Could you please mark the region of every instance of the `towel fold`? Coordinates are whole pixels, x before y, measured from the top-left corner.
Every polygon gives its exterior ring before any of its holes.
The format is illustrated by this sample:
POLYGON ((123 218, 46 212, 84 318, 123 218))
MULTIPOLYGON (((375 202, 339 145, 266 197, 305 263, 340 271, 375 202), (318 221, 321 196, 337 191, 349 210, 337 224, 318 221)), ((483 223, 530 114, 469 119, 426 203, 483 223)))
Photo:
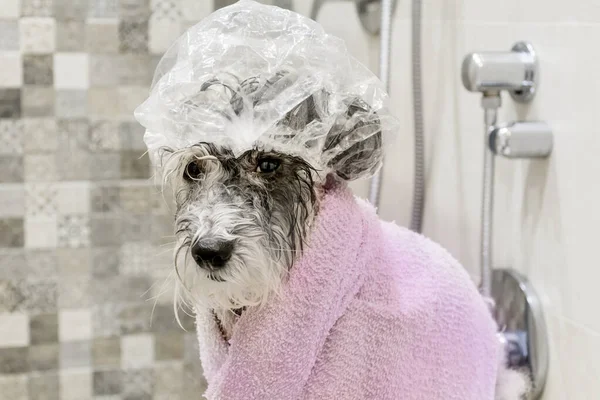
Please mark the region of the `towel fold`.
MULTIPOLYGON (((496 338, 496 326, 484 302, 464 270, 445 250, 424 237, 390 223, 381 222, 371 206, 356 199, 346 188, 337 188, 324 195, 311 237, 303 255, 293 266, 280 294, 261 309, 247 309, 236 324, 230 341, 225 343, 212 311, 200 308, 196 310, 200 353, 208 384, 206 398, 225 400, 275 399, 279 400, 318 399, 493 400, 496 395, 496 384, 502 352, 496 338)), ((514 398, 508 389, 502 391, 505 399, 519 399, 520 384, 513 384, 514 398)))

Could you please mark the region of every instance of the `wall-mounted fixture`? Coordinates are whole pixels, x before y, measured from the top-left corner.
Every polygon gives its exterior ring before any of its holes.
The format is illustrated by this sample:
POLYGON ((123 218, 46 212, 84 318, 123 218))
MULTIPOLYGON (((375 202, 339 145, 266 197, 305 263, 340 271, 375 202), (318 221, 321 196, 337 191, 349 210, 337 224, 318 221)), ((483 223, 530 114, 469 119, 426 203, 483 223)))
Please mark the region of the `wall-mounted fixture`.
POLYGON ((518 42, 508 52, 478 52, 467 55, 462 64, 462 80, 466 90, 482 93, 482 106, 484 110, 484 156, 480 251, 481 283, 480 288, 483 295, 495 301, 494 316, 501 330, 499 335, 507 350, 507 363, 513 368, 528 368, 533 384, 531 399, 540 399, 545 384, 548 367, 548 346, 543 311, 538 297, 526 277, 511 269, 492 269, 492 254, 494 171, 494 160, 496 155, 514 159, 548 157, 552 151, 553 139, 551 129, 543 122, 513 122, 497 125, 497 113, 501 103, 501 91, 508 91, 515 102, 526 103, 532 101, 539 83, 539 69, 537 56, 532 45, 526 42, 518 42))
MULTIPOLYGON (((351 1, 355 3, 356 9, 361 23, 366 31, 373 35, 378 35, 381 29, 382 12, 381 7, 382 0, 314 0, 312 6, 310 16, 311 19, 316 20, 320 10, 326 2, 340 2, 342 1, 346 2, 351 1)), ((397 5, 397 0, 392 0, 392 14, 395 10, 397 5)))

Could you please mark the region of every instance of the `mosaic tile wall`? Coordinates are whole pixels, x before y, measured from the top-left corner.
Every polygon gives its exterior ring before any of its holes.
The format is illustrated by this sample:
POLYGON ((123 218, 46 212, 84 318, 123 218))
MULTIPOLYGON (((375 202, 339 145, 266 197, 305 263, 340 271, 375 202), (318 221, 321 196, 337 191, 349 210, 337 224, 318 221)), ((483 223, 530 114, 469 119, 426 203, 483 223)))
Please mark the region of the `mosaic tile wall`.
MULTIPOLYGON (((0 0, 0 399, 5 400, 97 400, 197 399, 204 386, 193 333, 185 333, 174 321, 171 297, 163 283, 169 278, 171 220, 167 208, 150 183, 150 164, 144 153, 141 128, 132 119, 133 108, 146 96, 155 65, 160 56, 180 33, 226 1, 186 0, 0 0)), ((194 332, 191 318, 183 318, 188 332, 194 332)))

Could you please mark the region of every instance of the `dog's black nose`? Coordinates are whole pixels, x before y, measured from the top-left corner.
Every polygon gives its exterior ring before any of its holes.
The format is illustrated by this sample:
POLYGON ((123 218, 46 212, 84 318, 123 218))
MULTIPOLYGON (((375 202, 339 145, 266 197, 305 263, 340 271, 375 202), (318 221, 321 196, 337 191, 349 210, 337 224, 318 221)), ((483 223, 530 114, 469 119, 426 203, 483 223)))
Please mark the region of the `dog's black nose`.
POLYGON ((207 242, 199 241, 194 244, 191 248, 191 253, 193 258, 200 267, 213 270, 223 268, 232 255, 234 247, 234 241, 207 242))

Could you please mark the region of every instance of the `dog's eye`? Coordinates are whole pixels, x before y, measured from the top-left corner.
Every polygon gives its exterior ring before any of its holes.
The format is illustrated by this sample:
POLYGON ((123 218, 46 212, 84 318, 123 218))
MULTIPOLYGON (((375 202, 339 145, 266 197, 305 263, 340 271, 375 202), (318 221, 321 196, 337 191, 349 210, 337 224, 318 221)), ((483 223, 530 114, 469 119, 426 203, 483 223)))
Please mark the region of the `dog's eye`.
POLYGON ((264 159, 259 159, 258 162, 257 172, 268 173, 274 172, 280 165, 280 161, 272 158, 262 158, 264 159))
POLYGON ((197 161, 194 160, 187 165, 185 169, 184 175, 184 179, 188 180, 189 181, 197 180, 201 177, 202 173, 202 171, 197 161))

